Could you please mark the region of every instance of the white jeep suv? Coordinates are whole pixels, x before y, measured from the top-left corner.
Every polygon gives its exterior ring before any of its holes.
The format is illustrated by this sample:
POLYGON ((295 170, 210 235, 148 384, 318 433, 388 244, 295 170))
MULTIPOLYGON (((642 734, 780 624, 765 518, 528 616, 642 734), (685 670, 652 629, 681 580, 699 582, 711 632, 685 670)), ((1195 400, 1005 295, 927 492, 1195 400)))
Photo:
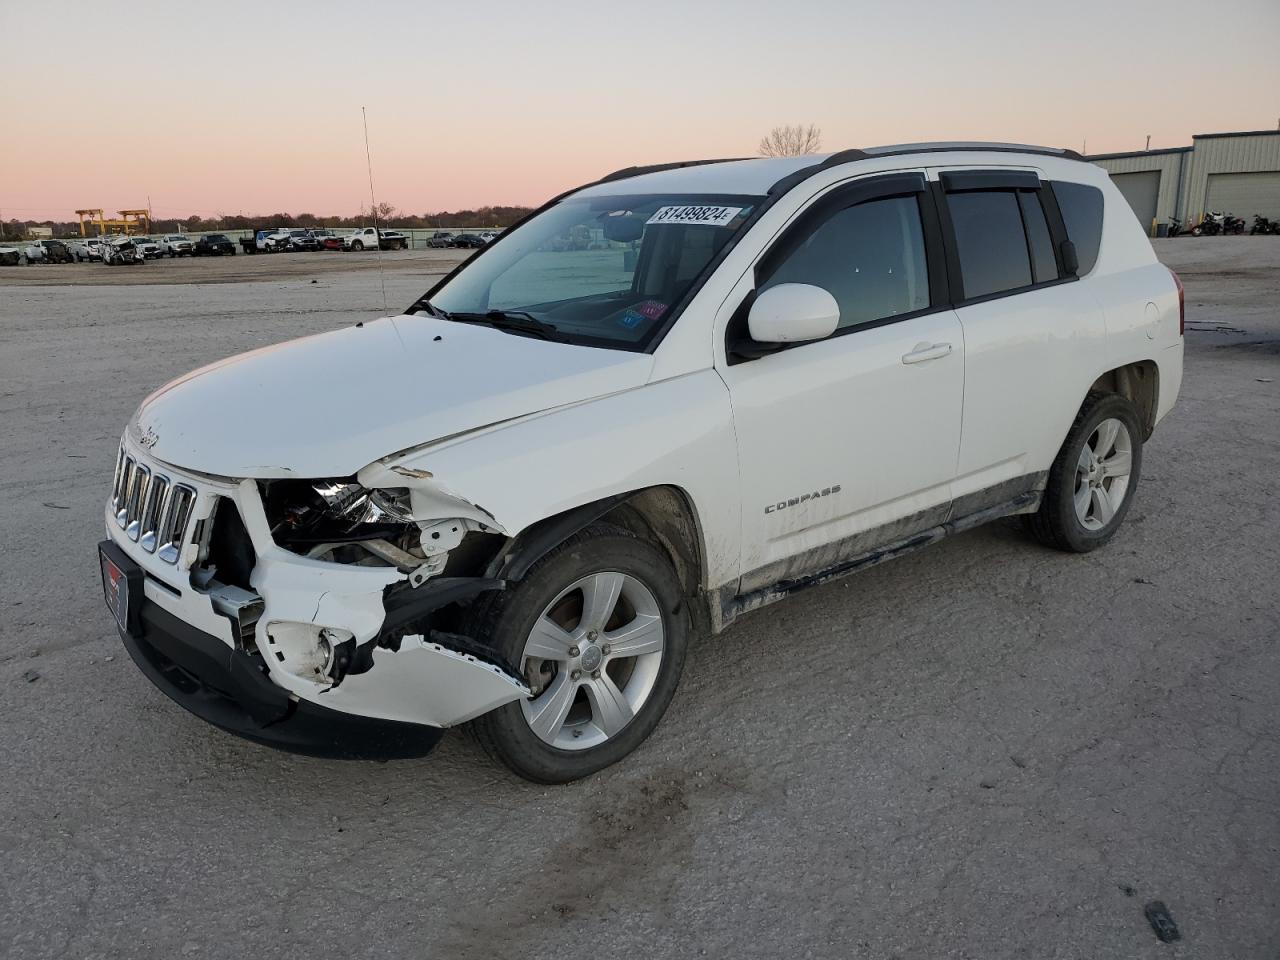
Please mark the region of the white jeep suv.
POLYGON ((524 777, 543 782, 571 781, 621 759, 652 733, 675 693, 691 632, 719 633, 740 614, 1006 514, 1021 514, 1042 544, 1083 553, 1109 541, 1128 512, 1140 476, 1143 443, 1176 401, 1182 374, 1182 293, 1105 172, 1067 151, 1012 145, 948 143, 852 150, 828 156, 677 164, 624 170, 558 197, 457 268, 401 314, 223 360, 162 387, 144 401, 123 435, 100 553, 106 599, 133 660, 169 696, 208 721, 250 739, 312 754, 404 756, 427 752, 445 728, 469 722, 482 745, 524 777))

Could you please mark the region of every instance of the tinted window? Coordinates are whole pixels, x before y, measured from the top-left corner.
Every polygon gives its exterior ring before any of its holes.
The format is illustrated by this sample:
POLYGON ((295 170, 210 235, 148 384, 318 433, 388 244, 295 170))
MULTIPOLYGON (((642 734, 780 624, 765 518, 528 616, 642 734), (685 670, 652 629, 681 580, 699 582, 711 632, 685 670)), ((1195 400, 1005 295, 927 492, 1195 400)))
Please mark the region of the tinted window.
POLYGON ((1103 197, 1101 191, 1094 187, 1070 182, 1054 182, 1052 186, 1062 215, 1068 237, 1075 245, 1079 264, 1078 275, 1083 276, 1095 266, 1099 250, 1103 217, 1103 197))
POLYGON ((954 228, 963 281, 965 299, 983 296, 1030 285, 1032 281, 1031 264, 1016 191, 980 191, 948 194, 947 201, 954 228))
POLYGON ((912 196, 871 201, 841 210, 828 218, 788 255, 760 287, 761 291, 782 283, 806 283, 821 287, 831 293, 840 305, 840 329, 929 307, 928 275, 918 201, 912 196))
POLYGON ((1033 271, 1034 281, 1040 283, 1058 279, 1058 271, 1049 228, 1037 193, 1030 191, 1019 191, 1018 196, 1030 253, 1033 271))

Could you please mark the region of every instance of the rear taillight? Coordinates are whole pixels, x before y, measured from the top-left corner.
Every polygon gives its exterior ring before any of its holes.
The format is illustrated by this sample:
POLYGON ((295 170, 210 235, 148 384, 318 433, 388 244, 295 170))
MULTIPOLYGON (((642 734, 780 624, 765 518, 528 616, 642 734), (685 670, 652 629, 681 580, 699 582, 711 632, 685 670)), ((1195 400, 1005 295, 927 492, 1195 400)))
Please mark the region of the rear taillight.
POLYGON ((1183 336, 1185 332, 1185 293, 1183 284, 1176 272, 1170 270, 1176 286, 1178 295, 1179 323, 1179 335, 1183 336))

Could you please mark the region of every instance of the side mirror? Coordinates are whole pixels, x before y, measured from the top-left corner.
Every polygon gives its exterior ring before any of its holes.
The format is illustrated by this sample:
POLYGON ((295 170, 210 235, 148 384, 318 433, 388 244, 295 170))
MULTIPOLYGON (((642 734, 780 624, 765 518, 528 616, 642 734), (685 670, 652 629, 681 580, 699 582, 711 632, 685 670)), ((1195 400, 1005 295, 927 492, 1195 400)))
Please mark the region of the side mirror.
POLYGON ((751 306, 748 318, 748 327, 751 338, 758 343, 791 343, 818 340, 830 336, 837 328, 840 317, 839 305, 833 296, 823 288, 808 284, 784 283, 768 289, 758 295, 751 306))
POLYGON ((1077 251, 1073 242, 1069 240, 1064 240, 1061 244, 1061 255, 1064 269, 1069 276, 1077 276, 1079 268, 1079 263, 1077 251))

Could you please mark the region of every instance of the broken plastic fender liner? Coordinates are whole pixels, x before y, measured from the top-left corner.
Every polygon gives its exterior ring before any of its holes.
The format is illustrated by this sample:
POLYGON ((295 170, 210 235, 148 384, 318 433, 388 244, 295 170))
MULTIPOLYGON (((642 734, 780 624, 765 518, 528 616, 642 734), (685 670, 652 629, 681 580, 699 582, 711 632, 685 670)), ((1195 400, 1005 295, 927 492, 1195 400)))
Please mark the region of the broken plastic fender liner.
POLYGON ((386 586, 383 596, 386 613, 376 641, 377 645, 393 649, 398 649, 399 639, 407 633, 425 632, 414 623, 443 606, 471 598, 481 593, 505 588, 505 580, 470 577, 436 577, 416 589, 404 581, 386 586))

